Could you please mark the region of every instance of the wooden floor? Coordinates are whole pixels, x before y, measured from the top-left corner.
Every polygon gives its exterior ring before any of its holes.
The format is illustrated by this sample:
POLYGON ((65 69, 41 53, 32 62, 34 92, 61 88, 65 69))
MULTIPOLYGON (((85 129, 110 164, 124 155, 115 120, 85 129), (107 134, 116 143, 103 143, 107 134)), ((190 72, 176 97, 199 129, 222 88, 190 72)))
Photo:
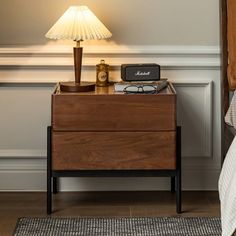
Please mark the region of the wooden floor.
MULTIPOLYGON (((103 217, 156 216, 176 216, 175 208, 175 195, 168 192, 88 192, 86 193, 60 193, 54 196, 54 210, 53 217, 103 217)), ((23 217, 46 217, 46 193, 0 193, 0 236, 11 236, 14 229, 18 218, 23 217)), ((219 216, 219 200, 217 192, 183 192, 183 211, 182 216, 219 216)))

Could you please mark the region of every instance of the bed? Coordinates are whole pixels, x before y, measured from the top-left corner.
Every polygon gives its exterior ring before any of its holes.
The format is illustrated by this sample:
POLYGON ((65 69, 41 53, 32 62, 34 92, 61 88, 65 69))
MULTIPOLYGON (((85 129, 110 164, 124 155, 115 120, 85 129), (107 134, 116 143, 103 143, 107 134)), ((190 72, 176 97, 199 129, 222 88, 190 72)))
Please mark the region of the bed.
POLYGON ((223 159, 222 161, 223 165, 219 180, 219 195, 221 203, 221 214, 222 232, 222 236, 230 236, 235 235, 236 227, 236 91, 235 93, 236 87, 236 0, 220 0, 221 6, 221 43, 222 67, 221 73, 222 117, 222 155, 223 159))

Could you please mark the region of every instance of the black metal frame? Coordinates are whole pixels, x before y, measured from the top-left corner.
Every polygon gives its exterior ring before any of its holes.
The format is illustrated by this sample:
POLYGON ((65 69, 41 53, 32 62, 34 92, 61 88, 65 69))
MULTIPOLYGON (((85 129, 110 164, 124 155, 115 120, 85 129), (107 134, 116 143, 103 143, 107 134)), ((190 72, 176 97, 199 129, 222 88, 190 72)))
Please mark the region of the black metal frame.
POLYGON ((171 191, 172 193, 176 192, 176 211, 179 215, 181 212, 182 201, 181 192, 182 192, 181 187, 181 127, 177 127, 176 138, 176 170, 92 170, 64 171, 52 171, 51 142, 51 125, 47 129, 47 214, 52 214, 52 189, 54 194, 58 192, 58 177, 171 177, 171 191))

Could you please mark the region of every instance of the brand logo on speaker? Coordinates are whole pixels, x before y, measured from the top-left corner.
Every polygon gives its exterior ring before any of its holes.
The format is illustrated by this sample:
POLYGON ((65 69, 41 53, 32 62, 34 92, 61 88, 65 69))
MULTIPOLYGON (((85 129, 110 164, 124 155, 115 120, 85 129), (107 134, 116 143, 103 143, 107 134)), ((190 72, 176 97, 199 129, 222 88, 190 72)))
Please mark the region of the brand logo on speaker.
POLYGON ((145 72, 137 71, 135 74, 135 76, 149 76, 151 72, 149 71, 150 72, 145 72))

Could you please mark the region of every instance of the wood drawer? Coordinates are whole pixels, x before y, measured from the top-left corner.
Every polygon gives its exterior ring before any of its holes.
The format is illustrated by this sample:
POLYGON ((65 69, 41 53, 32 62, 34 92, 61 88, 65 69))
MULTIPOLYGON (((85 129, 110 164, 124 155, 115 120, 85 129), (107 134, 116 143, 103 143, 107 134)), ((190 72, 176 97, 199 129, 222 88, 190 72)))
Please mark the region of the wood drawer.
POLYGON ((52 169, 55 170, 139 170, 143 169, 152 170, 168 169, 170 170, 176 168, 176 132, 172 131, 173 132, 52 132, 52 169))
POLYGON ((52 126, 54 131, 135 131, 168 131, 176 129, 176 98, 175 94, 145 95, 123 95, 125 94, 117 95, 83 95, 85 94, 57 95, 54 94, 52 100, 52 126))

